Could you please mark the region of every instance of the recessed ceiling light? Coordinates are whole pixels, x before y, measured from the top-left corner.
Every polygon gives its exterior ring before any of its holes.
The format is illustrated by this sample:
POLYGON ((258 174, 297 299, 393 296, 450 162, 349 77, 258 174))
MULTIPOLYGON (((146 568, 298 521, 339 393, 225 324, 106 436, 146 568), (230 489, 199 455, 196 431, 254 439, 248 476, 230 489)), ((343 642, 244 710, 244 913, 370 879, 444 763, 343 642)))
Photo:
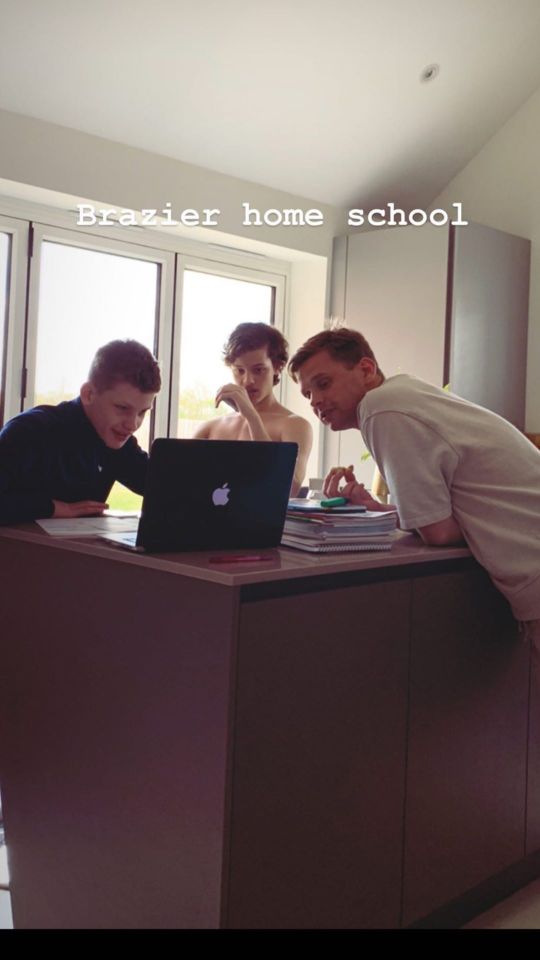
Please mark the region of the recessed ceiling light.
POLYGON ((429 82, 435 79, 438 75, 440 71, 440 68, 438 64, 434 63, 429 65, 425 67, 420 76, 420 82, 425 83, 429 82))

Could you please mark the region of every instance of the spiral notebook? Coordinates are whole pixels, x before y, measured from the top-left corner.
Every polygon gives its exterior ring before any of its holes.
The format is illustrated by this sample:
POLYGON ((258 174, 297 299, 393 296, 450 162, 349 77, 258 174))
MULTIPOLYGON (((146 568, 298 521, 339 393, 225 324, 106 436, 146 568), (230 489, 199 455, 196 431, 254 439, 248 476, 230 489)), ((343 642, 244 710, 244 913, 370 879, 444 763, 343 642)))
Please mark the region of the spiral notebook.
POLYGON ((341 513, 335 513, 331 510, 303 512, 291 509, 289 504, 282 540, 282 545, 315 553, 326 553, 391 550, 397 523, 397 515, 395 511, 382 512, 372 511, 341 513))

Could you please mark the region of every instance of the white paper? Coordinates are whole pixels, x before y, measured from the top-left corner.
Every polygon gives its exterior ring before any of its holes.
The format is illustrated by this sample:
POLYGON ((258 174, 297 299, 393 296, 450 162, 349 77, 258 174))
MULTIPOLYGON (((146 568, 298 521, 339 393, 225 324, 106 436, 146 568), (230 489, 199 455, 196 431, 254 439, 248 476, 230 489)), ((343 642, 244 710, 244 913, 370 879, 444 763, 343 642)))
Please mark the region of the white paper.
POLYGON ((117 517, 113 516, 103 516, 66 519, 43 519, 35 521, 49 534, 55 536, 78 538, 83 537, 93 537, 116 533, 126 533, 138 530, 138 515, 117 517))

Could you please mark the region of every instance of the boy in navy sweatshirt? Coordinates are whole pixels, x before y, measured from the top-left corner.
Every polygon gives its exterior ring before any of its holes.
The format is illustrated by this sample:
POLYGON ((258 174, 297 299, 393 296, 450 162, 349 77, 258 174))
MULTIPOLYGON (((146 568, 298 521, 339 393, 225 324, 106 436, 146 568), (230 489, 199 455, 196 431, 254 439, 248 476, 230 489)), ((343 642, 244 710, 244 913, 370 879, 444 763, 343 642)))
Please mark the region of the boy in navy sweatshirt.
POLYGON ((137 493, 143 493, 148 460, 148 456, 139 446, 133 435, 139 429, 161 386, 158 363, 148 349, 134 340, 116 340, 100 348, 93 360, 87 382, 82 385, 79 398, 53 406, 38 406, 15 417, 0 431, 0 525, 48 517, 67 518, 98 514, 105 509, 107 497, 113 484, 117 480, 137 493))

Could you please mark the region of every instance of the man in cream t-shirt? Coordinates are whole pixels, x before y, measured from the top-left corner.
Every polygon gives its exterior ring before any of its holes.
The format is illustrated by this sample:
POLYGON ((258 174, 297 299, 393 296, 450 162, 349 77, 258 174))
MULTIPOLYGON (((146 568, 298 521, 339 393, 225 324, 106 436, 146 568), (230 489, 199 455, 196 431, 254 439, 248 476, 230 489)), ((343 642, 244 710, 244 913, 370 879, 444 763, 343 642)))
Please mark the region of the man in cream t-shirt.
MULTIPOLYGON (((393 507, 397 508, 401 528, 418 530, 426 544, 447 545, 465 540, 476 558, 482 564, 511 605, 517 619, 528 624, 526 632, 540 642, 540 453, 516 428, 492 412, 406 374, 385 379, 367 342, 358 332, 343 328, 315 335, 296 352, 288 367, 320 419, 334 430, 359 428, 389 488, 393 507)), ((325 494, 331 496, 342 493, 355 503, 364 503, 371 509, 384 510, 389 508, 374 500, 356 479, 350 467, 333 467, 325 481, 325 494)))

